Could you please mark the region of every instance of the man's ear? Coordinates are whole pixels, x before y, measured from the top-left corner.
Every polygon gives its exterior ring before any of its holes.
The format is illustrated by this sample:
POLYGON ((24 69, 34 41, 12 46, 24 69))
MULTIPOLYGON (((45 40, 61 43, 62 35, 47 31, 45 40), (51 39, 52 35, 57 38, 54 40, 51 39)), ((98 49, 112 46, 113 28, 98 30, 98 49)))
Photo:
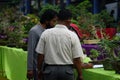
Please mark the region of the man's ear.
POLYGON ((48 24, 49 22, 50 21, 45 21, 45 24, 48 24))

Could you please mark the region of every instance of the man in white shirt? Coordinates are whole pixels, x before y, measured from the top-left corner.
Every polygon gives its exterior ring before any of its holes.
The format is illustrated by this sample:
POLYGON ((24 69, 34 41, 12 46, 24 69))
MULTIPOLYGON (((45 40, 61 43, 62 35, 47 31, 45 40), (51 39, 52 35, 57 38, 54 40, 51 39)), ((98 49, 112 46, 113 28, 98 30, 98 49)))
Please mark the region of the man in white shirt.
POLYGON ((71 31, 66 27, 70 25, 72 16, 71 12, 69 10, 65 9, 66 10, 61 10, 58 15, 58 23, 55 27, 44 31, 42 34, 37 46, 36 51, 39 53, 38 58, 38 63, 39 77, 41 77, 41 66, 43 62, 44 61, 46 65, 44 68, 43 72, 43 76, 44 80, 74 80, 74 74, 73 67, 74 65, 78 72, 78 76, 79 80, 83 80, 82 75, 81 69, 82 69, 80 58, 82 58, 83 54, 82 48, 78 37, 74 32, 71 31))

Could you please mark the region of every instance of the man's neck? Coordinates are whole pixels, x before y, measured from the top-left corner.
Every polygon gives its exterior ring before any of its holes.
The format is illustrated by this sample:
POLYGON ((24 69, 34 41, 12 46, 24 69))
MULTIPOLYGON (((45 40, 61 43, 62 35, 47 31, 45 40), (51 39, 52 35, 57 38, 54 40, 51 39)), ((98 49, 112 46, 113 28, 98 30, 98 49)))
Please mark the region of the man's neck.
POLYGON ((58 24, 65 25, 68 29, 69 27, 69 25, 68 27, 65 21, 58 21, 58 24))
POLYGON ((58 21, 58 24, 65 25, 66 25, 65 22, 62 21, 58 21))
POLYGON ((45 29, 46 29, 46 25, 44 24, 39 23, 39 25, 45 29))

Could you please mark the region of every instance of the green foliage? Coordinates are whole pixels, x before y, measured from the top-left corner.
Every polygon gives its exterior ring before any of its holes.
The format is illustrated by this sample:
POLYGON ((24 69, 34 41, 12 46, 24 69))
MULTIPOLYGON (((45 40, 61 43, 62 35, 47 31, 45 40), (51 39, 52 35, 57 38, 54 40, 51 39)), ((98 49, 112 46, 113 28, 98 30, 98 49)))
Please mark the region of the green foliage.
POLYGON ((105 26, 110 27, 111 27, 115 26, 114 21, 114 17, 111 17, 109 13, 105 10, 102 10, 99 14, 98 20, 101 22, 104 22, 105 26))
POLYGON ((21 40, 23 39, 24 31, 25 31, 23 27, 20 22, 20 19, 22 15, 22 13, 18 11, 19 10, 15 7, 16 8, 13 7, 9 7, 11 8, 7 8, 3 9, 1 13, 0 14, 1 15, 0 22, 0 40, 6 41, 6 44, 3 45, 13 44, 18 46, 19 45, 21 40))
POLYGON ((55 5, 47 4, 45 6, 44 4, 41 8, 40 13, 39 11, 39 16, 40 16, 48 9, 52 9, 58 12, 60 10, 59 5, 55 5))
POLYGON ((90 56, 90 58, 94 58, 94 59, 98 57, 100 54, 100 52, 99 51, 95 49, 91 49, 90 52, 89 58, 90 56))
POLYGON ((83 16, 87 16, 87 13, 90 11, 88 11, 90 7, 91 9, 92 5, 89 0, 84 0, 84 1, 75 6, 74 5, 70 5, 65 8, 70 9, 73 14, 73 18, 76 19, 77 19, 77 17, 81 16, 85 17, 83 16))
POLYGON ((10 4, 15 4, 15 5, 19 4, 21 0, 11 0, 10 4))
POLYGON ((118 57, 118 56, 115 55, 115 50, 118 46, 119 47, 118 41, 119 42, 118 40, 120 40, 120 38, 117 38, 112 40, 106 39, 102 39, 99 44, 100 45, 102 49, 106 51, 107 58, 114 59, 118 57))
POLYGON ((87 30, 87 33, 90 33, 91 35, 92 29, 88 27, 90 26, 93 26, 95 22, 95 20, 94 16, 89 10, 89 8, 93 7, 92 6, 91 2, 88 0, 84 0, 84 1, 75 6, 74 5, 70 5, 66 7, 66 8, 71 10, 73 14, 73 18, 72 22, 78 25, 80 29, 84 30, 85 32, 82 33, 84 34, 87 30))
MULTIPOLYGON (((103 16, 102 18, 103 14, 103 11, 104 13, 105 14, 105 12, 103 10, 101 13, 96 14, 92 14, 89 10, 92 6, 91 2, 88 0, 84 0, 84 1, 75 6, 74 5, 70 5, 66 7, 66 8, 71 10, 73 14, 73 18, 72 22, 78 25, 79 27, 83 32, 81 33, 85 34, 89 34, 89 37, 86 37, 85 35, 84 39, 94 39, 98 38, 96 35, 96 28, 98 28, 98 26, 101 30, 102 33, 102 28, 105 28, 106 26, 104 21, 103 20, 103 16)), ((107 15, 105 15, 103 15, 105 16, 107 15)), ((107 16, 109 16, 108 14, 107 16)))
POLYGON ((116 41, 120 41, 120 36, 118 35, 117 35, 113 37, 113 40, 116 41))
POLYGON ((80 27, 78 21, 74 19, 72 19, 71 22, 75 24, 79 27, 80 27))
MULTIPOLYGON (((7 41, 8 40, 12 43, 17 42, 21 42, 21 39, 25 37, 27 37, 28 32, 33 26, 39 22, 39 18, 33 14, 23 15, 20 11, 19 13, 19 9, 15 7, 6 7, 3 9, 1 9, 0 16, 1 16, 0 19, 0 34, 3 34, 8 35, 7 41), (12 27, 13 29, 14 27, 14 31, 9 31, 8 29, 12 27)), ((109 14, 104 10, 102 11, 98 14, 92 14, 89 10, 92 6, 91 2, 89 1, 91 0, 84 0, 84 1, 75 6, 73 5, 68 5, 66 8, 71 10, 73 14, 73 17, 72 22, 78 25, 80 29, 81 29, 85 30, 91 34, 92 34, 91 38, 95 38, 93 34, 93 32, 96 31, 92 29, 91 26, 97 26, 101 28, 102 28, 106 27, 106 23, 113 22, 113 18, 111 18, 109 14)), ((60 9, 59 5, 55 5, 48 4, 41 6, 41 11, 39 13, 40 17, 46 9, 52 9, 58 12, 60 9)), ((12 0, 12 3, 17 3, 21 0, 12 0)))
POLYGON ((20 44, 20 40, 24 39, 23 38, 24 31, 23 33, 24 30, 21 29, 24 29, 20 26, 19 22, 15 22, 17 23, 14 23, 10 25, 9 26, 7 32, 8 40, 8 44, 14 43, 12 44, 18 45, 16 47, 20 44))
POLYGON ((24 27, 26 35, 27 33, 28 35, 29 30, 38 23, 39 23, 39 18, 33 14, 29 14, 25 16, 21 16, 20 21, 21 25, 24 27))

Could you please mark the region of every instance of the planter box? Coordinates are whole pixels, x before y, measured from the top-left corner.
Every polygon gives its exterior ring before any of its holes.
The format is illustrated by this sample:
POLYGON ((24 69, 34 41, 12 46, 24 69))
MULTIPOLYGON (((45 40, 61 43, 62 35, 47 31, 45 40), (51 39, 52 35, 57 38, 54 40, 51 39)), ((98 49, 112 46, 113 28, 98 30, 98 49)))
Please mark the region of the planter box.
POLYGON ((95 39, 93 40, 83 40, 84 44, 96 44, 100 42, 100 40, 99 39, 95 39))

